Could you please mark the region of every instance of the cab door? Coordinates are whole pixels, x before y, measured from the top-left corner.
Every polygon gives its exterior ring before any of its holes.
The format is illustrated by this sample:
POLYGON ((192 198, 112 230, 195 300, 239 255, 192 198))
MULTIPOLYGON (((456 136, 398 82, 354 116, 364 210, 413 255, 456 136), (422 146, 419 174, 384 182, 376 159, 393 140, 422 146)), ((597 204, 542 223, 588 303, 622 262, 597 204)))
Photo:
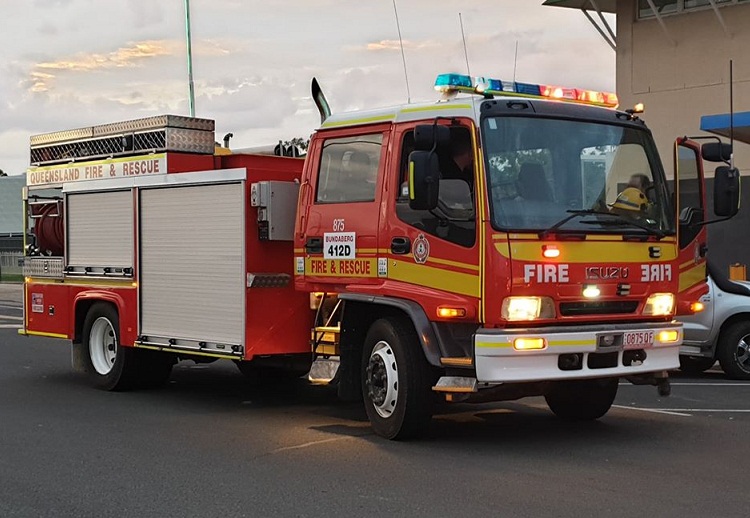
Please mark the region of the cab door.
POLYGON ((679 276, 679 286, 677 300, 677 315, 692 315, 690 306, 708 292, 706 281, 707 228, 703 223, 706 221, 706 203, 704 173, 700 144, 686 138, 679 138, 674 145, 675 197, 678 212, 679 276))
POLYGON ((388 279, 387 287, 391 296, 418 300, 428 314, 428 318, 443 321, 453 318, 457 320, 478 320, 481 315, 481 298, 480 235, 477 224, 479 208, 483 198, 483 185, 480 174, 481 162, 477 157, 476 129, 469 119, 438 121, 450 126, 451 144, 442 151, 438 149, 441 166, 441 174, 438 209, 432 211, 411 209, 409 203, 409 156, 415 145, 415 127, 425 121, 400 124, 394 130, 392 147, 393 151, 388 172, 389 186, 385 203, 385 219, 381 224, 379 247, 381 254, 381 274, 388 279), (464 147, 468 141, 471 163, 459 169, 458 176, 447 178, 448 154, 455 145, 456 139, 462 140, 464 147), (440 207, 450 206, 459 192, 466 203, 460 206, 475 207, 460 214, 445 214, 440 207), (457 308, 458 317, 448 317, 439 311, 441 307, 457 308))
POLYGON ((302 229, 302 244, 305 256, 304 265, 297 264, 298 273, 304 273, 305 279, 322 287, 355 283, 377 282, 377 241, 384 162, 389 139, 389 125, 379 125, 326 132, 321 134, 312 150, 313 158, 310 191, 307 195, 307 208, 302 229))

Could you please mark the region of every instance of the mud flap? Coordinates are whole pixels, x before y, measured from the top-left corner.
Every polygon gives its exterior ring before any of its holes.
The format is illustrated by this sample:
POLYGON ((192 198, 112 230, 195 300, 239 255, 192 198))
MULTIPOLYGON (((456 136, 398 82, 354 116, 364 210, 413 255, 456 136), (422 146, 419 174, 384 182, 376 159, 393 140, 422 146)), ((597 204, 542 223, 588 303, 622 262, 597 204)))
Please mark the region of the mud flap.
POLYGON ((71 365, 74 372, 82 374, 86 372, 85 365, 85 351, 82 343, 72 343, 71 348, 71 365))

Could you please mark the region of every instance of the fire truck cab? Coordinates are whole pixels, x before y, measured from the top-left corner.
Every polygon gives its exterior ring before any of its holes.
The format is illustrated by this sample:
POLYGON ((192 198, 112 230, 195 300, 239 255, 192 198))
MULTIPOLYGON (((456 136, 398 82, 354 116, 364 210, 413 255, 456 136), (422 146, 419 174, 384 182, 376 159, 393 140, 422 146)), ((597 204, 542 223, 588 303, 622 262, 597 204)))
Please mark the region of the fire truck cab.
MULTIPOLYGON (((370 421, 378 434, 394 439, 419 433, 431 415, 434 395, 443 394, 448 401, 487 401, 543 395, 554 413, 567 419, 595 419, 607 413, 615 397, 620 377, 637 384, 653 384, 668 394, 667 370, 677 368, 683 328, 672 317, 705 291, 705 207, 700 146, 686 138, 676 142, 676 182, 669 183, 649 130, 633 111, 616 111, 617 98, 612 94, 517 83, 449 74, 438 77, 436 88, 445 94, 441 102, 330 116, 313 136, 304 170, 295 233, 295 280, 298 290, 321 293, 315 348, 332 341, 341 359, 338 377, 340 395, 352 398, 363 396, 370 421)), ((719 211, 736 212, 736 199, 722 190, 719 211)), ((736 189, 736 179, 724 179, 728 190, 736 189)))

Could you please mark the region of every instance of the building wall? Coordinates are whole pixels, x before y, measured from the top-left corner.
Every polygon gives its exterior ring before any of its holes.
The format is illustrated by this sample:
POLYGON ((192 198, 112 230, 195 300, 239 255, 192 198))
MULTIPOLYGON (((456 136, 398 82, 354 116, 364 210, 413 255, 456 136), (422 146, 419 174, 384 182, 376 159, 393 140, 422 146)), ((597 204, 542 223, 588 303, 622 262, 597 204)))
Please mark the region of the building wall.
POLYGON ((20 239, 23 234, 23 213, 22 190, 26 183, 25 175, 17 176, 0 177, 0 250, 21 250, 23 247, 20 239))
MULTIPOLYGON (((637 0, 617 2, 617 91, 622 109, 640 102, 646 104, 643 118, 654 134, 667 174, 671 177, 673 173, 673 143, 677 136, 710 135, 699 130, 701 115, 729 113, 729 61, 733 60, 734 108, 735 112, 750 111, 750 3, 719 8, 727 30, 726 32, 712 9, 688 12, 661 17, 668 31, 666 34, 656 18, 637 20, 637 0)), ((721 267, 737 261, 750 266, 750 244, 743 246, 742 241, 750 241, 750 212, 748 205, 750 182, 750 144, 735 142, 735 163, 743 175, 745 190, 740 214, 729 222, 709 226, 709 254, 721 267)), ((709 178, 717 164, 706 163, 709 178)))

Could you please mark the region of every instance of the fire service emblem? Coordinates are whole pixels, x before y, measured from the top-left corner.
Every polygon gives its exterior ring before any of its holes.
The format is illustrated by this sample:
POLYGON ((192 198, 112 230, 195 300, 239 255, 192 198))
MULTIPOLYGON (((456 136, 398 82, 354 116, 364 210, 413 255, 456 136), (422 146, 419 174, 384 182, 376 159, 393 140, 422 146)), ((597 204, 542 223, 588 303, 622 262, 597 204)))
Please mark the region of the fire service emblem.
POLYGON ((429 256, 430 250, 430 246, 428 241, 423 234, 419 234, 414 243, 414 251, 413 253, 415 262, 419 264, 424 264, 429 256))

